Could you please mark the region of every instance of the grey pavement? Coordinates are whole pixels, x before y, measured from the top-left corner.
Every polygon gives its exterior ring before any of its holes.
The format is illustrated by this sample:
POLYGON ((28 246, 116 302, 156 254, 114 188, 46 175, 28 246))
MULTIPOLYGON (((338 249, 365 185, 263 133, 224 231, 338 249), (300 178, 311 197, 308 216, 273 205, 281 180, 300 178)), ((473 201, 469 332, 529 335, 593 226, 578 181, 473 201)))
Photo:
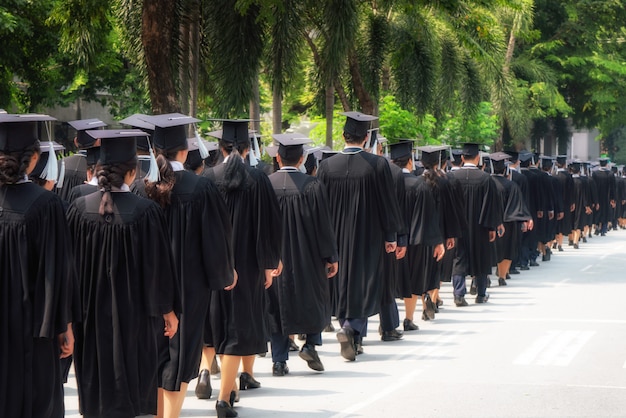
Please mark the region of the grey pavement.
MULTIPOLYGON (((290 374, 284 377, 273 377, 271 356, 256 359, 255 376, 263 385, 260 389, 240 391, 241 401, 235 405, 240 417, 301 417, 324 418, 355 417, 585 417, 626 416, 626 231, 610 231, 606 237, 595 237, 578 250, 565 246, 563 252, 555 252, 551 260, 511 278, 507 287, 498 287, 494 275, 488 304, 474 304, 471 295, 466 295, 470 306, 460 309, 453 305, 451 285, 444 283, 441 293, 445 303, 434 321, 423 322, 418 311, 415 320, 421 330, 405 333, 403 341, 382 342, 378 335, 378 317, 371 317, 363 354, 354 362, 347 362, 339 354, 339 346, 333 333, 323 333, 324 345, 318 350, 326 371, 321 373, 314 372, 293 352, 288 363, 290 374)), ((195 381, 191 381, 181 417, 215 417, 215 398, 219 384, 219 376, 212 376, 213 398, 204 402, 194 396, 195 381)), ((72 374, 66 389, 67 417, 79 417, 75 381, 72 374)), ((401 321, 404 316, 399 300, 401 321)))

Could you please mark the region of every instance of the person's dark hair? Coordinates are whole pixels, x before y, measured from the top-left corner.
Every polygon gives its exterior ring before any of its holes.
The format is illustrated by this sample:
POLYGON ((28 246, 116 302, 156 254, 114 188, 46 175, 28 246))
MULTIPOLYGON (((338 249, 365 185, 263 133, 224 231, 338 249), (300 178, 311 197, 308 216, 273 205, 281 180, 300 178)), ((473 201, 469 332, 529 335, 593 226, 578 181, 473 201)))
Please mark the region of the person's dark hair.
POLYGON ((29 175, 29 179, 34 183, 41 187, 43 187, 47 184, 47 180, 45 179, 43 179, 37 175, 29 175))
POLYGON ((184 164, 184 168, 187 170, 195 173, 203 164, 204 160, 200 159, 198 160, 194 160, 191 162, 189 162, 189 158, 184 164))
POLYGON ((281 159, 283 166, 287 166, 296 167, 299 161, 299 156, 297 159, 293 160, 286 159, 281 157, 281 159))
POLYGON ((346 144, 357 145, 358 145, 362 144, 366 137, 366 135, 362 137, 360 137, 354 136, 344 131, 343 135, 345 140, 346 144))
POLYGON ((507 169, 506 165, 500 166, 502 165, 496 164, 495 163, 493 167, 494 171, 494 174, 505 174, 507 169))
POLYGON ((224 174, 224 181, 221 186, 227 191, 236 190, 246 181, 249 175, 241 158, 240 158, 244 151, 249 148, 249 143, 239 144, 236 148, 234 144, 226 141, 220 140, 219 142, 220 148, 224 150, 230 157, 226 163, 224 174))
POLYGON ((24 176, 32 158, 35 153, 40 154, 40 149, 39 142, 36 143, 19 152, 6 153, 0 152, 0 186, 7 184, 13 184, 23 179, 24 176))
POLYGON ((424 170, 422 174, 426 180, 429 185, 436 188, 438 184, 437 180, 439 176, 439 170, 434 167, 439 164, 437 163, 426 161, 422 161, 423 167, 424 165, 424 170))
POLYGON ((127 173, 137 168, 137 158, 135 157, 127 162, 116 164, 97 164, 95 170, 98 181, 98 184, 104 191, 101 201, 99 210, 99 214, 104 216, 104 215, 113 213, 113 202, 111 194, 112 187, 120 188, 124 183, 124 179, 127 173))
POLYGON ((175 159, 178 152, 187 149, 187 144, 184 144, 171 150, 166 150, 155 148, 156 154, 157 154, 156 159, 160 174, 160 179, 156 182, 149 182, 147 178, 145 180, 144 178, 146 195, 151 199, 158 203, 161 207, 165 207, 171 203, 171 193, 176 181, 175 173, 171 166, 170 161, 175 159))
POLYGON ((87 165, 86 169, 87 173, 89 173, 93 176, 94 176, 96 172, 96 168, 97 164, 92 164, 94 165, 87 165))
POLYGON ((397 158, 391 161, 399 167, 401 168, 405 168, 407 165, 411 156, 410 154, 405 156, 397 158))

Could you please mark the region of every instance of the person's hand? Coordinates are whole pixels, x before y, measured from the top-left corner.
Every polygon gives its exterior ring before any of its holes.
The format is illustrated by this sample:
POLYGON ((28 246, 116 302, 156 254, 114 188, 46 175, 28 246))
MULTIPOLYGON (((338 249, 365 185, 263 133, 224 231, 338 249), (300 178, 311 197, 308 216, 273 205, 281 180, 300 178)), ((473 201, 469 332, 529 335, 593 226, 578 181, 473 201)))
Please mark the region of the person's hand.
POLYGON ((75 342, 71 323, 68 323, 67 329, 65 333, 59 334, 58 339, 59 346, 60 350, 60 358, 66 358, 72 355, 74 350, 74 344, 75 342))
POLYGON ((232 284, 224 288, 224 290, 229 291, 235 288, 238 281, 238 274, 236 270, 233 270, 234 275, 233 276, 233 280, 232 284))
POLYGON ((531 231, 534 227, 534 220, 532 219, 531 218, 528 222, 528 230, 531 231))
POLYGON ((385 242, 385 249, 387 253, 390 253, 395 251, 396 250, 397 244, 396 242, 385 242))
POLYGON ((494 230, 490 230, 489 233, 489 242, 494 242, 496 238, 496 231, 494 230))
POLYGON ((599 203, 598 202, 595 206, 595 210, 598 211, 600 207, 599 203))
POLYGON ((397 260, 404 258, 406 254, 407 248, 406 246, 403 247, 397 246, 395 252, 396 259, 399 259, 397 260))
POLYGON ((554 211, 549 211, 548 214, 548 219, 551 220, 554 218, 554 211))
POLYGON ((277 268, 273 270, 273 274, 272 272, 273 277, 277 277, 281 275, 282 274, 283 266, 282 260, 279 260, 279 264, 277 268))
POLYGON ((611 200, 610 203, 611 207, 614 208, 616 207, 616 203, 615 200, 611 200))
POLYGON ((170 338, 173 338, 177 331, 179 322, 176 315, 172 310, 168 313, 163 315, 164 323, 165 321, 164 331, 164 335, 170 338))
POLYGON ((571 205, 570 208, 570 212, 574 212, 576 207, 576 204, 575 203, 571 205))
POLYGON ((542 217, 543 219, 543 211, 537 211, 537 218, 541 219, 542 217))
POLYGON ((274 275, 274 273, 279 269, 267 269, 263 272, 265 272, 265 279, 264 288, 267 289, 272 286, 274 275))
POLYGON ((506 230, 503 224, 500 224, 497 228, 496 232, 498 237, 502 237, 504 234, 506 230))
POLYGON ((448 238, 446 241, 445 249, 448 250, 450 250, 454 248, 455 246, 455 238, 448 238))
POLYGON ((587 215, 591 214, 592 213, 592 209, 588 206, 586 208, 585 206, 585 211, 587 215))
POLYGON ((435 258, 437 262, 441 260, 444 257, 445 253, 445 248, 443 244, 439 244, 435 246, 433 253, 433 258, 435 258))
POLYGON ((333 262, 335 263, 326 263, 327 274, 327 278, 331 278, 335 276, 337 274, 338 270, 338 262, 333 262))
POLYGON ((564 218, 564 212, 559 212, 557 215, 557 220, 560 220, 564 218))

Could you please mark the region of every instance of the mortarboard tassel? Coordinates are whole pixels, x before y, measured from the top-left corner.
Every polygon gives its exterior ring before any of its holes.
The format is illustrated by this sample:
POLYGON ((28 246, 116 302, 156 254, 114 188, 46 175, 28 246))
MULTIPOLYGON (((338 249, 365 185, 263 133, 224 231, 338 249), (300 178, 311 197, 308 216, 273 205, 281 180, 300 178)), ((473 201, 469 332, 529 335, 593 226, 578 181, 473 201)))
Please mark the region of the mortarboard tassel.
POLYGON ((202 159, 204 159, 208 157, 209 156, 209 152, 199 134, 197 130, 195 129, 194 129, 196 141, 197 143, 199 152, 202 159))
POLYGON ((54 151, 54 146, 50 140, 49 145, 48 160, 45 167, 39 177, 48 181, 56 181, 58 177, 58 164, 56 159, 56 155, 54 151))
POLYGON ((61 168, 59 171, 59 178, 57 181, 57 189, 61 189, 63 188, 63 184, 65 181, 65 161, 63 160, 61 160, 61 168))
POLYGON ((149 144, 149 149, 150 163, 148 172, 145 177, 148 182, 152 183, 160 181, 160 172, 153 149, 152 144, 149 144))

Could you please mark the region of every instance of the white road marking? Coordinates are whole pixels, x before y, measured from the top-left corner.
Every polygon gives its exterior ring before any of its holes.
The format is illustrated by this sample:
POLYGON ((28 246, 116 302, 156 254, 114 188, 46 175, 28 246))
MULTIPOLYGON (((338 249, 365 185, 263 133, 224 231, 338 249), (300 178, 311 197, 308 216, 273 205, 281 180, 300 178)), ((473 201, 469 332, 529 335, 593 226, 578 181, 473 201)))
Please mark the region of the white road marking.
POLYGON ((589 388, 600 389, 615 389, 626 390, 626 387, 622 386, 617 386, 597 385, 585 385, 569 384, 566 386, 571 387, 589 388))
POLYGON ((588 265, 582 269, 581 270, 582 272, 586 271, 594 266, 592 265, 588 265))
POLYGON ((555 366, 564 367, 570 364, 583 347, 595 333, 595 331, 560 331, 548 331, 547 334, 536 340, 530 347, 514 360, 513 364, 520 365, 526 365, 535 364, 545 366, 555 366))

